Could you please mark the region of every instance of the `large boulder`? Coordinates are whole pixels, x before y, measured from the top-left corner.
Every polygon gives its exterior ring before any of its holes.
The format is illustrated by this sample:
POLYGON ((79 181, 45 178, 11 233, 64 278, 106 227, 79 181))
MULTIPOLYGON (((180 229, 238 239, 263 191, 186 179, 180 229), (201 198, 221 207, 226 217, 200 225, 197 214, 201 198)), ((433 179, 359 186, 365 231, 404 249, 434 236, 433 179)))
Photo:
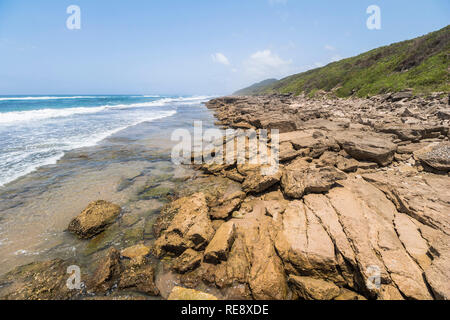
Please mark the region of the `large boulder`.
POLYGON ((237 210, 245 197, 245 193, 241 191, 235 191, 233 192, 229 192, 224 194, 212 200, 208 203, 210 210, 209 214, 212 219, 224 219, 228 218, 233 211, 237 210))
POLYGON ((118 284, 118 288, 124 290, 129 290, 138 292, 153 296, 159 296, 159 291, 156 286, 154 281, 155 275, 155 271, 153 266, 149 265, 145 265, 143 266, 131 266, 125 269, 123 273, 120 275, 120 279, 118 284))
POLYGON ((307 154, 306 153, 307 149, 303 150, 295 150, 290 142, 287 141, 280 144, 279 157, 279 161, 282 162, 288 161, 293 159, 301 155, 307 154))
POLYGON ((147 264, 146 260, 135 262, 138 257, 142 257, 149 251, 145 248, 136 246, 125 249, 122 252, 123 257, 132 258, 131 262, 128 260, 120 260, 121 253, 113 247, 109 248, 104 256, 99 262, 95 271, 87 286, 89 291, 99 294, 107 294, 117 288, 120 290, 133 291, 150 295, 156 296, 160 293, 154 282, 155 275, 154 266, 147 264))
POLYGON ((401 123, 383 123, 376 126, 376 130, 380 132, 394 134, 400 139, 406 141, 418 142, 423 139, 436 138, 440 136, 441 134, 446 135, 448 132, 448 127, 445 126, 435 125, 413 124, 401 123))
MULTIPOLYGON (((241 244, 247 249, 243 252, 248 254, 248 283, 254 298, 259 300, 274 299, 287 299, 289 295, 286 278, 283 268, 283 264, 275 249, 273 241, 274 235, 273 226, 269 217, 265 216, 265 209, 263 203, 258 202, 255 205, 252 213, 248 214, 245 219, 236 222, 236 227, 238 235, 238 240, 237 249, 241 244)), ((236 269, 246 266, 235 265, 240 262, 235 260, 229 265, 236 269)))
POLYGON ((116 284, 119 277, 122 271, 122 267, 120 261, 120 253, 116 248, 111 247, 107 251, 104 257, 100 260, 88 286, 96 292, 106 292, 112 288, 116 284))
POLYGON ((294 131, 297 129, 295 122, 291 120, 285 119, 279 119, 267 118, 261 121, 261 127, 268 130, 275 129, 279 130, 279 133, 282 133, 294 131))
POLYGON ((79 215, 71 221, 68 227, 68 231, 72 232, 82 239, 89 239, 100 233, 110 224, 114 222, 121 212, 120 206, 101 200, 90 203, 86 209, 79 215))
POLYGON ((226 261, 228 258, 229 251, 234 241, 235 233, 235 226, 233 221, 229 221, 229 222, 222 224, 219 228, 208 246, 206 248, 204 261, 212 263, 218 263, 221 261, 226 261))
POLYGON ((346 179, 346 175, 341 171, 332 166, 324 167, 317 167, 313 164, 301 159, 299 161, 295 161, 285 168, 281 180, 281 184, 283 192, 286 196, 296 199, 302 198, 304 194, 313 193, 320 193, 328 191, 337 181, 344 180, 346 179))
POLYGON ((450 172, 450 142, 443 142, 441 143, 432 145, 416 151, 414 154, 424 165, 425 168, 431 168, 438 171, 446 172, 450 172))
POLYGON ((361 162, 354 159, 344 153, 343 151, 339 153, 332 152, 326 151, 319 159, 319 163, 318 163, 321 167, 330 166, 335 166, 340 170, 347 173, 354 172, 360 169, 366 170, 369 169, 374 169, 378 167, 378 164, 371 162, 361 162))
POLYGON ((320 157, 325 151, 331 150, 335 151, 339 151, 340 147, 333 138, 327 136, 327 132, 323 130, 316 130, 310 129, 308 130, 296 131, 285 133, 280 134, 279 138, 281 146, 286 143, 290 143, 294 149, 300 151, 302 155, 307 155, 311 157, 316 158, 320 157))
POLYGON ((199 251, 204 249, 212 238, 214 234, 214 229, 209 216, 208 208, 206 199, 204 193, 197 193, 191 196, 179 199, 172 204, 170 211, 174 212, 173 218, 170 222, 167 228, 155 242, 155 254, 160 257, 167 253, 171 253, 177 256, 189 248, 199 251))
POLYGON ((260 169, 248 173, 242 185, 243 191, 250 193, 259 193, 264 191, 268 189, 276 184, 280 181, 282 175, 281 170, 277 170, 274 174, 267 175, 263 175, 260 169))
POLYGON ((282 261, 277 253, 274 243, 276 228, 271 217, 265 215, 264 201, 256 200, 251 203, 253 210, 239 219, 232 219, 228 225, 224 225, 218 236, 217 246, 211 242, 211 248, 207 248, 208 252, 212 254, 212 263, 204 262, 201 267, 203 280, 229 293, 230 298, 236 299, 281 300, 289 298, 290 294, 282 261), (235 228, 233 241, 232 231, 231 222, 235 228))
POLYGON ((349 155, 358 160, 369 161, 375 162, 382 166, 385 166, 391 163, 397 149, 397 145, 392 142, 389 136, 365 132, 342 132, 336 135, 336 140, 339 144, 349 155))

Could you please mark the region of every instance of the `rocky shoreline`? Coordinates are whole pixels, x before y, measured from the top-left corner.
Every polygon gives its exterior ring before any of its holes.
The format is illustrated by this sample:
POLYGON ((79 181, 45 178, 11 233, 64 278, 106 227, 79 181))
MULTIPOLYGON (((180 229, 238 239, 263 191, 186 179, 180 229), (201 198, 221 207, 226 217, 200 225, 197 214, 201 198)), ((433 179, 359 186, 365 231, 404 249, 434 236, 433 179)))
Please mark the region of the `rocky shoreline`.
MULTIPOLYGON (((450 144, 449 140, 450 114, 448 94, 434 94, 427 98, 413 97, 409 91, 363 99, 330 99, 325 96, 313 98, 303 96, 279 95, 251 97, 224 97, 209 101, 206 106, 215 112, 218 127, 241 129, 278 129, 280 133, 279 159, 281 167, 275 174, 263 176, 259 165, 233 163, 196 165, 197 175, 185 182, 175 200, 164 207, 152 226, 154 240, 136 243, 120 251, 112 246, 104 251, 93 272, 82 273, 83 285, 80 290, 71 290, 66 286, 67 268, 77 261, 59 259, 35 263, 17 268, 0 278, 0 298, 7 299, 304 299, 310 300, 397 299, 450 299, 450 144), (381 286, 372 286, 371 282, 378 273, 381 286)), ((83 240, 105 232, 120 214, 120 209, 112 204, 100 201, 92 204, 72 221, 68 229, 83 240)))

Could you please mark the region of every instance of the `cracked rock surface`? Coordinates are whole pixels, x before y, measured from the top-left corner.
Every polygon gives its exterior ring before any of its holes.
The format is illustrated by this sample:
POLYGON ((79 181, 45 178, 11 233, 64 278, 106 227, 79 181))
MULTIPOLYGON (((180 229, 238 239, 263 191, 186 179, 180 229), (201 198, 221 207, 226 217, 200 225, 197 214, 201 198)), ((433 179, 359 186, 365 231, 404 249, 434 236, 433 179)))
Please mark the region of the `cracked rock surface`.
MULTIPOLYGON (((450 235, 449 118, 443 115, 449 114, 448 96, 436 94, 428 98, 397 95, 395 99, 387 99, 391 95, 373 97, 369 99, 310 99, 303 96, 278 95, 251 97, 224 97, 209 101, 206 106, 213 111, 223 128, 279 129, 279 165, 274 173, 262 174, 267 165, 233 162, 196 164, 195 168, 214 181, 205 188, 195 188, 196 178, 189 182, 193 191, 166 205, 152 227, 155 239, 151 248, 135 246, 119 252, 111 247, 99 265, 86 290, 104 292, 116 287, 172 299, 228 299, 387 300, 417 299, 421 300, 450 299, 450 235), (152 254, 159 262, 157 269, 148 259, 152 254)), ((52 270, 65 268, 66 262, 56 261, 15 270, 0 280, 0 284, 19 278, 7 298, 37 297, 40 292, 52 292, 49 297, 73 298, 52 270), (32 281, 28 270, 33 270, 36 275, 32 281)), ((221 148, 226 139, 214 143, 216 156, 226 157, 226 148, 221 148)), ((248 143, 244 158, 251 159, 254 148, 248 143)), ((274 142, 269 135, 269 147, 274 142)))
MULTIPOLYGON (((207 103, 223 126, 229 128, 280 129, 280 165, 277 174, 261 175, 258 166, 233 163, 222 166, 198 166, 207 174, 228 178, 240 184, 245 196, 234 202, 217 201, 209 208, 211 217, 224 222, 216 231, 205 249, 196 250, 204 256, 197 268, 184 275, 185 286, 197 287, 201 284, 219 289, 224 298, 243 299, 313 299, 317 300, 368 299, 412 299, 425 300, 450 298, 450 240, 450 181, 448 170, 449 121, 439 115, 449 110, 448 99, 403 98, 392 102, 380 96, 369 99, 334 100, 287 96, 261 96, 257 97, 228 97, 216 99, 207 103), (217 215, 221 210, 228 214, 217 215), (374 276, 380 281, 373 283, 374 276)), ((191 200, 187 197, 181 201, 188 205, 191 200)))

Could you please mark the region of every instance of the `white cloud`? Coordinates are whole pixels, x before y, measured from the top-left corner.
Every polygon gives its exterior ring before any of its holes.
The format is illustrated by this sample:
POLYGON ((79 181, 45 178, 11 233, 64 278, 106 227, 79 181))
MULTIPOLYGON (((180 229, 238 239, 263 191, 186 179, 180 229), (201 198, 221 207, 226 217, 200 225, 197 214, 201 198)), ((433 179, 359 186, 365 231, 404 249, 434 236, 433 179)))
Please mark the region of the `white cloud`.
POLYGON ((261 51, 258 51, 253 54, 250 56, 251 60, 261 65, 264 65, 270 67, 279 67, 283 65, 289 64, 291 63, 290 61, 286 61, 282 59, 277 55, 271 52, 271 50, 265 50, 261 51))
POLYGON ((319 62, 315 62, 314 65, 314 67, 319 68, 319 67, 323 67, 325 65, 323 63, 319 62))
POLYGON ((335 51, 336 49, 336 48, 330 45, 325 45, 325 47, 324 48, 329 51, 335 51))
POLYGON ((248 60, 244 61, 244 66, 247 74, 251 76, 256 78, 271 77, 278 77, 287 75, 290 71, 292 62, 292 60, 284 60, 274 53, 269 50, 261 50, 263 51, 258 51, 251 55, 248 60))
POLYGON ((230 64, 229 60, 228 59, 224 54, 220 53, 216 53, 211 55, 212 59, 214 62, 229 66, 230 64))

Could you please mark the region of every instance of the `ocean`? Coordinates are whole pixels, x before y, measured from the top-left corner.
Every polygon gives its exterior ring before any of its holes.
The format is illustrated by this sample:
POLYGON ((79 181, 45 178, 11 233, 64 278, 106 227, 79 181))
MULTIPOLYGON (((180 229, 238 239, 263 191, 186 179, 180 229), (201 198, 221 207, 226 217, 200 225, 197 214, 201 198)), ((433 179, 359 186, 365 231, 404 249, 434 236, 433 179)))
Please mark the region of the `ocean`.
POLYGON ((62 96, 0 96, 0 187, 29 173, 40 167, 56 163, 68 151, 79 148, 93 146, 107 137, 124 129, 141 123, 173 116, 180 106, 197 105, 209 98, 205 96, 181 97, 177 96, 142 95, 66 95, 62 96))
POLYGON ((74 258, 80 266, 91 266, 107 247, 113 245, 121 249, 143 240, 152 241, 151 227, 163 205, 173 196, 191 187, 190 176, 197 174, 188 166, 180 166, 173 163, 171 157, 172 148, 179 141, 172 141, 171 136, 175 129, 185 129, 192 132, 194 121, 202 121, 204 129, 213 128, 215 119, 212 112, 201 103, 211 98, 204 96, 105 96, 67 96, 0 96, 0 183, 0 244, 0 275, 17 266, 40 260, 74 258), (119 222, 104 235, 91 241, 80 240, 66 231, 68 225, 91 201, 106 200, 122 206, 122 216, 119 222))

